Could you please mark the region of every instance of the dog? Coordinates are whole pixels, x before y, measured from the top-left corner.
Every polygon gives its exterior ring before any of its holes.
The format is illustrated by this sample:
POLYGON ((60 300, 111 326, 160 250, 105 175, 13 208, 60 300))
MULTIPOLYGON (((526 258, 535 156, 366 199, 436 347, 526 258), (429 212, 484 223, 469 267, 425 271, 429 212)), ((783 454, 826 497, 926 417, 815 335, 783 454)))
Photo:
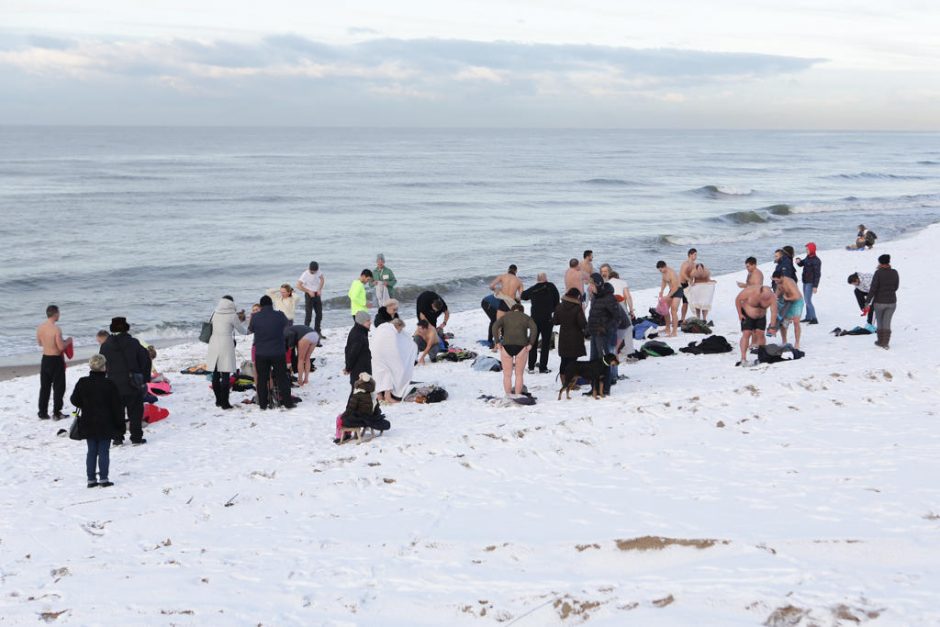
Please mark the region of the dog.
POLYGON ((570 399, 570 391, 577 386, 577 382, 581 377, 591 380, 592 394, 594 400, 605 396, 604 384, 608 375, 611 366, 620 364, 616 355, 609 353, 602 358, 591 361, 576 361, 568 364, 564 372, 560 374, 561 386, 558 395, 558 400, 561 400, 562 394, 565 393, 566 399, 570 399))

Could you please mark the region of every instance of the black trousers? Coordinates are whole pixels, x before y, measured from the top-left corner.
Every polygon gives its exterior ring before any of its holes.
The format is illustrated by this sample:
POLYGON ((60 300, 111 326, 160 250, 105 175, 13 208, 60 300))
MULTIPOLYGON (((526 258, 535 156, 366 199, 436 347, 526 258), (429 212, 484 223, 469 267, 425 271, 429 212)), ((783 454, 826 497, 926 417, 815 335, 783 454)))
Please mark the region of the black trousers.
MULTIPOLYGON (((868 294, 867 292, 864 292, 857 288, 855 288, 854 293, 858 304, 860 309, 864 309, 868 294)), ((867 323, 872 324, 874 313, 874 307, 872 306, 867 315, 867 323)))
POLYGON ((39 413, 47 415, 50 391, 53 395, 53 411, 57 413, 62 411, 66 380, 65 373, 65 363, 62 356, 53 356, 43 355, 41 360, 40 375, 40 389, 38 405, 39 413))
POLYGON ((310 326, 311 320, 315 316, 313 329, 319 334, 321 330, 322 314, 322 300, 320 295, 312 296, 305 293, 305 314, 304 323, 306 326, 310 326))
POLYGON ((255 361, 256 371, 255 382, 259 406, 265 410, 269 405, 268 381, 273 370, 274 382, 278 389, 282 403, 290 403, 290 383, 288 377, 284 354, 270 357, 256 356, 255 361))
MULTIPOLYGON (((536 321, 538 331, 537 335, 539 348, 538 355, 539 370, 543 370, 547 369, 553 327, 551 319, 543 321, 536 321)), ((536 351, 533 347, 529 354, 528 361, 528 367, 530 370, 535 368, 536 360, 536 351)))
MULTIPOLYGON (((142 421, 144 410, 143 394, 138 391, 120 395, 121 403, 126 415, 130 433, 130 438, 131 442, 138 442, 143 438, 142 421)), ((126 426, 120 437, 115 439, 123 440, 124 433, 128 430, 126 426)))
POLYGON ((481 307, 489 319, 489 323, 487 327, 488 332, 487 336, 487 340, 491 346, 493 342, 492 325, 495 323, 497 314, 497 309, 490 306, 490 304, 484 299, 481 303, 481 307))

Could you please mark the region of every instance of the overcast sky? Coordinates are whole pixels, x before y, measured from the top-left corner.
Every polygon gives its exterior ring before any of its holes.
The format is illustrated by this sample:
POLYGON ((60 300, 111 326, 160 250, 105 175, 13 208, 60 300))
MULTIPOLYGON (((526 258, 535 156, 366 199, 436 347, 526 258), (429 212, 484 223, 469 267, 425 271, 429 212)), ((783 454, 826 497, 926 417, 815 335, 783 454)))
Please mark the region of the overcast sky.
POLYGON ((0 124, 78 124, 390 126, 536 126, 561 127, 875 129, 940 130, 940 2, 933 0, 775 1, 478 0, 467 2, 360 0, 348 3, 218 0, 142 2, 131 0, 3 0, 0 4, 0 124))

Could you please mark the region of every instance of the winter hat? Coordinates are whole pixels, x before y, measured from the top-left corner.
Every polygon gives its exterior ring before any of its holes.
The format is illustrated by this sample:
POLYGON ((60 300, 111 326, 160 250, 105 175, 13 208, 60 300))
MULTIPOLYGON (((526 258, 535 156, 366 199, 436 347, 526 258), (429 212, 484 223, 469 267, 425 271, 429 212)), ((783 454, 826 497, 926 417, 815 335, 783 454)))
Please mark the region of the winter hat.
POLYGON ((816 253, 817 248, 815 243, 814 242, 810 242, 806 244, 806 248, 811 255, 815 255, 816 253))
POLYGON ((879 256, 878 260, 879 264, 886 265, 890 265, 891 262, 891 258, 889 254, 883 254, 879 256))
POLYGON ((125 317, 113 317, 109 328, 111 333, 115 333, 128 332, 130 327, 125 317))
POLYGON ((361 310, 356 313, 354 319, 357 324, 364 324, 367 322, 371 321, 371 317, 367 311, 361 310))

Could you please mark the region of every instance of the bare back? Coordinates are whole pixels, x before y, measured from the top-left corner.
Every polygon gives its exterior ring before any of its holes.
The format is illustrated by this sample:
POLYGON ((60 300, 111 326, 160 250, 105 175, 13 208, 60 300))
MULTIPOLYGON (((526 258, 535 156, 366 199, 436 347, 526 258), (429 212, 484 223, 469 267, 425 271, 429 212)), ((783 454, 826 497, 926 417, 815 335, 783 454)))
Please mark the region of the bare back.
POLYGON ((667 267, 665 273, 663 273, 663 283, 668 286, 670 296, 676 292, 680 287, 680 283, 679 278, 674 270, 667 267))
POLYGON ((37 344, 42 347, 42 354, 48 356, 61 356, 65 347, 60 328, 52 320, 49 320, 39 325, 36 332, 37 344))
POLYGON ((522 283, 517 276, 511 273, 506 273, 496 278, 494 284, 499 282, 502 286, 501 290, 502 294, 516 300, 520 300, 523 289, 522 283))
POLYGON ((566 292, 572 288, 577 289, 579 293, 583 293, 583 276, 580 267, 569 267, 565 274, 564 282, 566 292))

